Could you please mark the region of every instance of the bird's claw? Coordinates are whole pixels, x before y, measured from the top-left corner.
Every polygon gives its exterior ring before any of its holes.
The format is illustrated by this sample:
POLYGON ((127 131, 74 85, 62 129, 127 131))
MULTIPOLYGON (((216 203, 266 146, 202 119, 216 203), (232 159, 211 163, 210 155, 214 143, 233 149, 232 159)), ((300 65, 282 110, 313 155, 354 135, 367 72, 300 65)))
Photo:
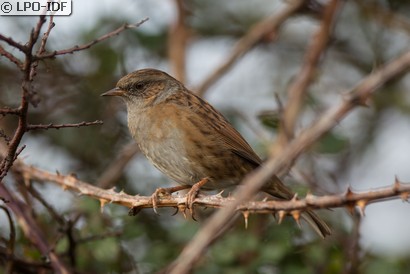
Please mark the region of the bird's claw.
POLYGON ((160 215, 157 210, 158 208, 158 203, 160 196, 172 195, 171 194, 171 192, 165 188, 157 188, 153 194, 151 196, 150 200, 152 204, 153 208, 153 212, 154 210, 155 214, 160 215))

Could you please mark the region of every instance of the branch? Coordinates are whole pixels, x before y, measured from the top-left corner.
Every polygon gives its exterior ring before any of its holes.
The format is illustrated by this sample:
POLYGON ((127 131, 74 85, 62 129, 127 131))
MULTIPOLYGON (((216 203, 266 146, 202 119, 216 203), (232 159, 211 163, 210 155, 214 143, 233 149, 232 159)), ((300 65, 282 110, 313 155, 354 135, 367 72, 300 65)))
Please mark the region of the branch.
POLYGON ((410 51, 408 51, 364 79, 350 93, 350 95, 345 98, 342 103, 331 108, 326 112, 312 125, 306 129, 276 157, 270 157, 265 164, 244 178, 242 182, 243 187, 236 190, 234 194, 235 200, 226 207, 215 213, 187 245, 179 256, 173 263, 173 268, 170 273, 177 274, 188 273, 195 263, 200 257, 208 246, 215 240, 215 235, 222 234, 221 232, 229 226, 225 225, 230 222, 235 218, 234 214, 238 205, 250 200, 264 184, 268 180, 274 175, 287 168, 289 164, 295 161, 300 154, 336 125, 356 106, 365 104, 367 100, 375 90, 393 78, 406 71, 410 68, 410 51))
POLYGON ((17 198, 6 188, 5 184, 0 184, 0 195, 9 201, 7 205, 14 213, 19 224, 27 239, 33 243, 41 252, 45 256, 49 259, 52 265, 54 270, 58 273, 71 273, 68 269, 64 264, 62 260, 49 246, 46 240, 46 238, 42 230, 37 224, 34 218, 30 213, 28 206, 22 202, 17 198))
POLYGON ((0 45, 0 55, 5 57, 15 64, 21 71, 23 69, 23 65, 20 60, 11 53, 7 51, 0 45))
POLYGON ((25 53, 27 49, 24 45, 15 41, 10 37, 5 37, 4 35, 0 34, 0 40, 4 41, 12 47, 16 48, 25 53))
POLYGON ((277 36, 278 30, 283 23, 294 14, 304 7, 305 1, 296 0, 288 2, 285 8, 277 13, 268 17, 257 24, 244 36, 237 42, 230 56, 226 59, 224 63, 214 70, 214 72, 203 81, 196 90, 198 95, 203 95, 207 89, 223 76, 232 66, 236 61, 257 44, 265 37, 269 34, 270 40, 274 40, 277 36))
POLYGON ((20 115, 20 109, 18 108, 13 108, 5 107, 1 109, 0 110, 0 114, 2 115, 6 115, 10 114, 15 115, 20 115))
MULTIPOLYGON (((235 211, 239 211, 251 213, 273 213, 277 212, 281 215, 291 214, 295 216, 295 213, 315 209, 346 207, 350 209, 355 206, 359 207, 360 211, 364 212, 365 207, 369 204, 390 199, 394 199, 398 197, 405 201, 409 200, 410 194, 410 183, 405 183, 401 182, 396 178, 395 183, 391 186, 360 192, 354 192, 349 188, 345 193, 322 196, 316 196, 309 194, 304 198, 299 199, 295 196, 293 200, 285 201, 281 200, 255 201, 241 203, 236 206, 235 211)), ((73 175, 68 175, 56 174, 31 166, 26 165, 21 161, 17 161, 13 167, 13 170, 22 174, 24 178, 37 181, 46 182, 52 182, 59 185, 64 189, 71 190, 80 194, 100 201, 102 207, 108 203, 118 204, 130 208, 136 208, 136 210, 153 207, 152 203, 151 196, 130 195, 123 192, 116 192, 112 189, 108 190, 93 186, 92 184, 79 180, 73 175)), ((200 194, 195 200, 195 205, 204 207, 215 208, 222 208, 228 206, 237 199, 233 197, 224 197, 219 193, 215 195, 206 195, 200 194)), ((183 209, 186 201, 186 197, 172 195, 168 196, 160 196, 158 202, 158 207, 175 207, 183 209)))
POLYGON ((330 38, 336 18, 336 16, 341 4, 341 0, 333 0, 327 5, 323 14, 323 19, 320 26, 317 31, 313 36, 304 57, 304 62, 298 74, 295 78, 288 90, 288 103, 285 107, 284 110, 281 130, 277 140, 277 145, 273 148, 283 148, 294 136, 294 130, 298 115, 300 111, 306 91, 312 81, 321 57, 326 49, 330 38))
POLYGON ((149 20, 146 18, 135 24, 124 24, 120 27, 119 28, 96 39, 86 44, 79 46, 77 45, 73 47, 67 49, 55 51, 50 53, 37 54, 34 58, 36 60, 41 60, 51 58, 53 58, 58 55, 71 54, 75 52, 84 50, 89 48, 100 42, 119 34, 125 30, 132 28, 136 28, 138 27, 145 22, 149 20))
POLYGON ((63 124, 59 124, 55 125, 52 123, 45 125, 41 124, 35 125, 27 125, 27 131, 42 129, 43 130, 53 129, 70 128, 74 127, 77 128, 87 126, 99 125, 103 124, 103 121, 99 120, 95 120, 97 121, 90 122, 86 122, 84 121, 79 123, 63 124))

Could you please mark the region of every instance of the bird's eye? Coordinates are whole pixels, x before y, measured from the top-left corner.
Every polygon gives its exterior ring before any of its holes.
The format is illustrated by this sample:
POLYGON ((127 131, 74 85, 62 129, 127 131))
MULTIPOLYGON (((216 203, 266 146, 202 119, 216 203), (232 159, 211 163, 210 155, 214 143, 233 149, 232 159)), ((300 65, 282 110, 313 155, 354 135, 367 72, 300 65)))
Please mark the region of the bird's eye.
POLYGON ((134 89, 137 90, 141 90, 144 86, 144 84, 142 83, 137 83, 134 85, 134 89))

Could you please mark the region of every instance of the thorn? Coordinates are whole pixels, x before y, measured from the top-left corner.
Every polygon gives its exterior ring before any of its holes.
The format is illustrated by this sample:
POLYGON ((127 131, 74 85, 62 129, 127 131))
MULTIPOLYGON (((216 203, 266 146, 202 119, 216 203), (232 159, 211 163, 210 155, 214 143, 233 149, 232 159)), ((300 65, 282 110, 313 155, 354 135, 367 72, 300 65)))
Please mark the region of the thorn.
POLYGON ((245 224, 245 229, 249 228, 248 227, 248 223, 249 211, 245 210, 247 211, 243 211, 242 213, 244 218, 245 224))
POLYGON ((311 203, 315 198, 315 196, 309 191, 306 195, 305 200, 307 205, 311 204, 311 203))
POLYGON ((351 198, 354 194, 355 193, 351 190, 351 186, 348 186, 348 187, 344 196, 346 196, 344 197, 348 199, 351 198))
POLYGON ((128 213, 129 216, 135 216, 140 212, 142 208, 140 207, 136 206, 131 208, 130 209, 128 213))
POLYGON ((179 209, 177 205, 176 207, 173 207, 177 210, 172 214, 171 215, 171 216, 175 216, 179 211, 179 209))
POLYGON ((224 190, 221 191, 214 196, 222 198, 222 193, 223 195, 224 190))
POLYGON ((401 198, 403 202, 409 202, 409 198, 410 194, 409 192, 404 192, 400 194, 400 198, 401 198))
POLYGON ((72 174, 71 172, 68 176, 73 178, 73 179, 77 180, 78 178, 77 174, 72 172, 72 174))
POLYGON ((103 209, 105 205, 108 201, 109 200, 103 199, 99 199, 100 203, 101 214, 102 212, 103 214, 103 209))
POLYGON ((278 224, 281 224, 283 220, 287 213, 283 210, 280 210, 278 213, 279 217, 278 222, 278 224))
POLYGON ((393 187, 393 191, 397 193, 399 191, 401 184, 400 180, 398 178, 396 174, 395 179, 395 181, 393 187))
POLYGON ((298 199, 298 195, 296 192, 290 201, 293 202, 297 201, 298 199))
POLYGON ((268 197, 266 197, 261 201, 264 202, 268 201, 268 197))
POLYGON ((278 215, 276 211, 272 213, 272 215, 277 223, 278 221, 278 215))
POLYGON ((293 218, 296 222, 298 224, 299 228, 301 228, 300 219, 301 212, 298 210, 293 210, 291 213, 291 214, 293 218))
POLYGON ((363 199, 358 201, 357 201, 356 205, 358 206, 360 214, 362 218, 365 216, 365 208, 367 204, 367 201, 363 199))

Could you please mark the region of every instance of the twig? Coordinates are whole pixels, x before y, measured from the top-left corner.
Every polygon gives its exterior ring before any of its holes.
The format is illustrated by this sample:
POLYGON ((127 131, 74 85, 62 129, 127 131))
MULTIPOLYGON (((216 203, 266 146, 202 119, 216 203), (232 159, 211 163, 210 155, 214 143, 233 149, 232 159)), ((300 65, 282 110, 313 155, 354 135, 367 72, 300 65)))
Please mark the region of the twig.
POLYGON ((77 244, 82 244, 87 243, 93 241, 97 241, 103 239, 105 239, 111 237, 118 237, 122 235, 124 233, 121 231, 111 231, 113 232, 108 232, 98 235, 93 235, 82 238, 77 240, 77 244))
POLYGON ((342 103, 331 108, 326 112, 311 126, 305 130, 291 143, 286 148, 281 154, 274 157, 270 157, 266 163, 254 172, 245 177, 242 183, 242 188, 238 188, 234 194, 235 200, 227 206, 215 213, 187 245, 179 256, 173 263, 174 267, 170 273, 176 274, 188 273, 203 252, 211 243, 217 233, 224 228, 226 223, 228 223, 235 217, 234 214, 237 206, 251 199, 269 178, 283 170, 288 170, 288 165, 293 162, 300 154, 341 121, 348 112, 358 105, 364 105, 373 92, 385 83, 398 75, 407 71, 410 67, 410 51, 408 51, 364 79, 351 91, 350 95, 345 98, 342 103))
MULTIPOLYGON (((7 258, 12 258, 14 255, 15 240, 16 234, 14 223, 10 212, 8 208, 2 205, 0 205, 0 209, 2 209, 5 213, 9 223, 9 231, 10 229, 9 236, 9 240, 7 245, 6 254, 7 258)), ((13 273, 14 260, 6 260, 6 273, 13 273)))
POLYGON ((336 16, 342 1, 338 0, 332 0, 326 7, 323 14, 323 19, 321 24, 317 31, 313 36, 304 58, 304 62, 298 74, 290 86, 288 92, 288 102, 284 108, 283 118, 281 121, 281 130, 277 139, 277 145, 273 146, 275 154, 279 152, 280 148, 284 148, 289 141, 294 138, 294 130, 298 115, 301 110, 303 99, 308 87, 313 79, 316 70, 321 56, 323 55, 329 40, 336 18, 336 16))
POLYGON ((0 110, 0 114, 3 115, 10 115, 8 114, 16 115, 20 115, 21 113, 19 108, 13 108, 5 107, 1 109, 0 110))
POLYGON ((305 0, 297 0, 288 2, 288 5, 282 10, 275 14, 268 17, 257 24, 244 36, 237 42, 231 54, 222 65, 221 65, 195 89, 200 96, 204 94, 206 90, 224 75, 232 66, 241 57, 269 34, 272 41, 277 35, 278 30, 283 23, 294 14, 304 7, 305 0))
POLYGON ((120 27, 119 28, 96 39, 86 44, 81 45, 79 46, 77 45, 73 47, 66 49, 62 50, 58 50, 50 53, 45 53, 34 56, 34 60, 41 60, 55 57, 55 56, 67 54, 71 54, 75 52, 84 50, 89 48, 100 42, 119 34, 125 30, 132 28, 136 28, 148 20, 148 18, 146 18, 135 24, 124 24, 120 27))
POLYGON ((21 71, 23 69, 23 65, 20 60, 11 53, 7 51, 0 45, 0 55, 5 57, 15 64, 21 71))
POLYGON ((43 129, 42 130, 54 129, 69 128, 75 127, 75 128, 87 126, 99 125, 103 124, 103 121, 99 120, 95 120, 97 121, 90 122, 86 122, 84 121, 79 123, 63 124, 56 124, 56 125, 52 123, 44 125, 43 124, 33 125, 27 125, 27 131, 43 129))
POLYGON ((32 215, 29 213, 30 211, 25 204, 18 199, 6 188, 5 184, 0 184, 0 196, 4 197, 9 201, 8 206, 14 213, 19 223, 21 228, 25 235, 27 239, 33 243, 41 252, 45 256, 49 258, 55 272, 65 274, 71 273, 68 269, 64 264, 62 259, 52 250, 49 247, 47 243, 46 238, 42 231, 38 226, 32 215))
POLYGON ((43 35, 40 46, 37 52, 37 55, 40 55, 44 53, 45 51, 45 47, 48 40, 48 38, 52 29, 56 26, 55 25, 54 20, 53 22, 54 16, 52 15, 50 16, 49 17, 49 22, 48 27, 46 31, 43 35))
POLYGON ((29 106, 29 100, 32 94, 32 78, 35 73, 35 65, 33 68, 33 58, 32 54, 33 48, 37 40, 42 26, 45 22, 45 16, 39 16, 39 20, 35 28, 31 31, 28 43, 24 47, 25 59, 23 67, 23 80, 21 86, 21 98, 20 107, 18 108, 19 114, 18 126, 9 144, 7 154, 4 158, 0 164, 0 182, 6 176, 16 157, 16 153, 17 151, 23 136, 25 134, 27 127, 27 114, 29 106))
POLYGON ((27 51, 27 47, 22 44, 15 41, 10 37, 5 37, 4 35, 0 34, 0 40, 4 41, 11 46, 18 49, 24 53, 27 51))

